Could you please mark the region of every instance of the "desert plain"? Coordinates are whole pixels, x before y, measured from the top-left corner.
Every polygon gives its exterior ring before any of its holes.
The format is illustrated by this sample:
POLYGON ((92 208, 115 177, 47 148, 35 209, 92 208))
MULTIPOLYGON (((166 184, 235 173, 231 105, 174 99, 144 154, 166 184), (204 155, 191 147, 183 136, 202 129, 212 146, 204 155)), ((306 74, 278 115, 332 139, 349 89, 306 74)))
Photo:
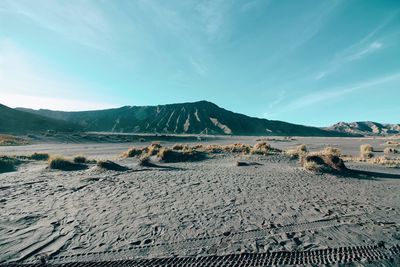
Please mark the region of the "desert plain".
MULTIPOLYGON (((90 160, 110 160, 126 168, 122 170, 108 170, 91 163, 85 164, 85 169, 69 171, 50 169, 47 161, 25 160, 15 171, 0 173, 0 262, 31 262, 42 261, 67 262, 77 260, 104 260, 201 255, 220 255, 274 251, 310 251, 318 249, 375 245, 389 247, 400 245, 400 168, 365 161, 345 160, 346 167, 352 171, 345 174, 307 170, 299 164, 299 159, 288 156, 284 151, 304 144, 309 152, 319 151, 327 147, 337 148, 348 157, 358 157, 361 144, 370 144, 374 149, 374 157, 382 156, 388 141, 396 142, 400 139, 372 138, 264 137, 217 136, 200 138, 145 138, 139 141, 85 142, 81 140, 40 140, 23 146, 0 146, 0 155, 26 156, 35 153, 46 153, 71 158, 80 154, 90 160), (203 145, 255 144, 262 141, 283 152, 263 155, 259 154, 230 152, 208 153, 201 160, 182 162, 165 162, 154 156, 150 158, 151 164, 140 164, 140 158, 120 156, 131 147, 143 148, 155 142, 164 147, 172 147, 176 144, 203 145)), ((395 265, 399 262, 382 262, 383 265, 395 265)), ((358 264, 373 264, 361 259, 358 264)))

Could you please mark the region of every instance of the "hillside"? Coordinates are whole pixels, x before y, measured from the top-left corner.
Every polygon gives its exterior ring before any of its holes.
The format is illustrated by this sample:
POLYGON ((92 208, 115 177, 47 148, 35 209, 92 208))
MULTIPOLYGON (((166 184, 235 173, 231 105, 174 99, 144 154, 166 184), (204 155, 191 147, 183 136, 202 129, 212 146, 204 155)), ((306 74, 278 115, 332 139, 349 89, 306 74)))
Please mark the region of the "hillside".
POLYGON ((362 122, 352 122, 348 123, 344 122, 340 122, 324 129, 332 131, 336 131, 342 133, 354 134, 358 134, 368 136, 374 136, 395 135, 400 134, 400 124, 382 124, 375 122, 367 121, 362 122))
POLYGON ((211 134, 236 135, 287 135, 310 136, 338 136, 347 135, 326 130, 283 122, 264 119, 255 118, 225 110, 210 102, 204 101, 199 102, 150 106, 125 106, 120 108, 94 111, 70 112, 66 112, 46 110, 40 110, 20 109, 34 114, 78 124, 85 130, 90 131, 133 132, 140 133, 211 134))
POLYGON ((46 117, 39 115, 21 111, 20 110, 16 110, 0 104, 0 133, 22 133, 39 132, 51 130, 56 131, 64 132, 75 131, 80 129, 80 127, 69 122, 64 121, 46 117))

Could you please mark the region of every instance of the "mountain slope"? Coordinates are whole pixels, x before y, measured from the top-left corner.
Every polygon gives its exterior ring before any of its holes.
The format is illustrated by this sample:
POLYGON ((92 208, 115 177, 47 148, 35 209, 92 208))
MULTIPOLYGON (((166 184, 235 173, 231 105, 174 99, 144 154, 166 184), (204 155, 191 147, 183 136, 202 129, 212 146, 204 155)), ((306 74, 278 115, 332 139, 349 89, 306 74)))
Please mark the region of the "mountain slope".
POLYGON ((13 109, 6 106, 0 104, 0 132, 5 133, 23 133, 43 131, 52 130, 56 131, 65 132, 74 131, 80 129, 80 127, 69 122, 54 119, 13 109))
POLYGON ((67 112, 44 110, 19 109, 29 112, 52 118, 66 121, 81 125, 87 131, 138 132, 143 133, 212 134, 241 135, 288 135, 311 136, 338 136, 347 135, 312 127, 292 124, 284 122, 255 118, 225 110, 212 103, 205 101, 198 101, 200 102, 163 105, 155 106, 127 106, 119 108, 95 111, 67 112))
POLYGON ((400 124, 381 124, 376 122, 366 121, 361 122, 352 122, 348 123, 344 122, 340 122, 324 129, 335 131, 343 133, 356 134, 371 136, 385 135, 389 135, 400 134, 400 124))

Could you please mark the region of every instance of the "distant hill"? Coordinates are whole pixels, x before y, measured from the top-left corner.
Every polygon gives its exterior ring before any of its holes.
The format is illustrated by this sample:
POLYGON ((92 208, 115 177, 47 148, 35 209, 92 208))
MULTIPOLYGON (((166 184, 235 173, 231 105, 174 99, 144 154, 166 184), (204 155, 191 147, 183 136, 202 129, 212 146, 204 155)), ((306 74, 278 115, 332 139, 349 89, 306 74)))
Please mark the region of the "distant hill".
POLYGON ((0 133, 21 133, 40 132, 50 130, 64 132, 75 131, 81 128, 80 126, 64 121, 50 118, 39 115, 21 111, 20 110, 16 110, 0 104, 0 133))
POLYGON ((70 112, 44 110, 18 109, 22 111, 80 125, 85 131, 106 131, 119 132, 181 134, 211 134, 234 135, 270 135, 325 136, 347 136, 347 133, 339 133, 314 127, 310 127, 278 121, 256 118, 232 112, 219 107, 211 102, 203 101, 198 102, 150 106, 126 106, 119 108, 94 111, 70 112))
POLYGON ((324 129, 328 129, 326 130, 341 132, 341 133, 356 134, 367 136, 379 136, 392 135, 396 135, 400 134, 400 124, 383 124, 375 122, 367 121, 361 122, 352 122, 348 123, 344 122, 340 122, 324 129))

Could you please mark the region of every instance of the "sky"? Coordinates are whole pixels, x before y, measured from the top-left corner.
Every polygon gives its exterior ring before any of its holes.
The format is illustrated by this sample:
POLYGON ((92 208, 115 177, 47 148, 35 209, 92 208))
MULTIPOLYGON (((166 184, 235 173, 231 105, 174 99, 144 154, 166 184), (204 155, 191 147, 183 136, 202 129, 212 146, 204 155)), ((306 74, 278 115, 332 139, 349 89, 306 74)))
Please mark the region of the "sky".
POLYGON ((385 123, 400 123, 400 0, 248 0, 184 0, 117 0, 0 0, 0 103, 13 107, 46 108, 60 110, 90 110, 132 105, 153 105, 208 100, 226 109, 251 116, 315 126, 327 126, 340 121, 375 121, 385 123))

